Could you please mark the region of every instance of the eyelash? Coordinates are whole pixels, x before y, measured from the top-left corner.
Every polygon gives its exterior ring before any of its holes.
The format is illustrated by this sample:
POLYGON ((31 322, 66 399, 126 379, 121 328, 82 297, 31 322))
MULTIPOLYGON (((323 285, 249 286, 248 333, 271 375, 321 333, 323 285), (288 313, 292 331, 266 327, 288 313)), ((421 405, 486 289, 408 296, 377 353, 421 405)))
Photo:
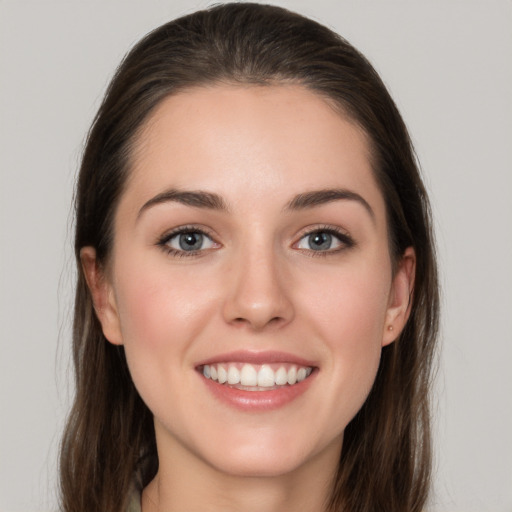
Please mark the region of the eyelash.
POLYGON ((331 256, 352 248, 355 247, 356 243, 352 237, 336 226, 324 225, 323 226, 319 226, 309 229, 302 233, 298 241, 293 245, 296 245, 305 238, 316 233, 326 233, 336 238, 340 242, 340 247, 323 251, 316 251, 312 249, 303 249, 310 257, 326 257, 331 256))
MULTIPOLYGON (((356 244, 352 237, 337 227, 325 225, 326 226, 318 226, 305 231, 301 235, 298 241, 293 244, 295 248, 303 239, 316 233, 326 233, 336 238, 341 245, 340 247, 323 251, 322 250, 316 251, 312 249, 301 249, 310 256, 315 257, 326 257, 354 247, 356 244)), ((179 250, 172 247, 168 244, 174 237, 188 233, 199 234, 208 238, 215 244, 216 243, 210 232, 201 227, 192 225, 186 225, 175 229, 165 234, 157 240, 157 245, 169 255, 173 257, 184 258, 197 256, 209 249, 202 249, 190 251, 179 250)))
POLYGON ((185 226, 181 226, 165 234, 157 241, 157 245, 161 247, 167 254, 173 257, 183 258, 197 256, 206 251, 206 249, 195 250, 193 251, 178 250, 168 245, 173 238, 182 234, 192 233, 195 234, 199 234, 208 238, 215 244, 216 243, 210 233, 202 227, 191 225, 187 225, 185 226))

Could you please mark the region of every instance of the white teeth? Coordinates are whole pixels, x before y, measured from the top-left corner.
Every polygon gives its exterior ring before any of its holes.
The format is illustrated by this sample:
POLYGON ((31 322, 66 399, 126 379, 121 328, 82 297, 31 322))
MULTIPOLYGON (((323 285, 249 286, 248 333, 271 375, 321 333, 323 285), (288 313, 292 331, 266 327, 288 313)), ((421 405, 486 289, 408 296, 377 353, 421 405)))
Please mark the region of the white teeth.
POLYGON ((261 387, 271 387, 275 385, 275 376, 274 372, 271 367, 267 365, 263 365, 260 369, 257 375, 257 385, 261 387))
POLYGON ((280 367, 275 374, 275 381, 276 385, 283 385, 287 384, 288 380, 288 373, 284 367, 280 367))
POLYGON ((222 366, 218 366, 217 370, 218 378, 219 383, 224 384, 226 381, 227 383, 228 376, 227 378, 227 373, 226 369, 222 366))
POLYGON ((297 368, 294 366, 293 366, 289 369, 288 373, 288 377, 287 380, 289 385, 292 385, 296 383, 297 379, 297 368))
POLYGON ((258 375, 255 368, 252 365, 246 364, 242 368, 240 375, 240 383, 244 386, 256 386, 258 382, 258 375))
POLYGON ((308 367, 298 367, 295 365, 289 365, 288 370, 284 364, 280 366, 268 364, 258 365, 236 363, 226 364, 203 365, 203 374, 205 378, 217 381, 221 384, 238 385, 257 388, 271 388, 277 386, 293 385, 302 381, 308 377, 312 372, 312 368, 308 367))
POLYGON ((229 367, 227 375, 227 380, 228 384, 232 385, 239 384, 240 382, 240 371, 233 365, 229 367))
POLYGON ((306 370, 305 368, 300 368, 297 372, 297 381, 299 382, 305 379, 307 375, 306 370))

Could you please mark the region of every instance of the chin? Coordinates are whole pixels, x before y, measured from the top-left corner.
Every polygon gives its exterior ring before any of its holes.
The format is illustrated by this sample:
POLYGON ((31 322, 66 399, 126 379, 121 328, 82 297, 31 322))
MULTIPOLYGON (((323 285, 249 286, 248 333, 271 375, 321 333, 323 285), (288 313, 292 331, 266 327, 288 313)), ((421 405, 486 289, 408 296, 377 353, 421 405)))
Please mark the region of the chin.
MULTIPOLYGON (((234 476, 242 477, 263 478, 278 477, 295 472, 306 466, 324 451, 321 446, 311 444, 311 437, 307 440, 300 436, 294 436, 290 432, 283 438, 282 432, 274 436, 269 436, 267 431, 264 435, 254 435, 255 439, 243 441, 239 439, 230 443, 218 443, 219 448, 208 452, 209 464, 220 472, 234 476)), ((341 440, 337 440, 339 444, 337 459, 341 450, 341 440)), ((337 443, 329 445, 329 451, 333 449, 337 443)))
POLYGON ((260 453, 263 451, 260 447, 257 454, 247 454, 242 457, 230 456, 216 463, 214 468, 223 473, 234 477, 257 478, 267 478, 278 477, 292 473, 300 468, 306 462, 305 458, 296 456, 296 457, 291 456, 285 457, 269 453, 260 453))

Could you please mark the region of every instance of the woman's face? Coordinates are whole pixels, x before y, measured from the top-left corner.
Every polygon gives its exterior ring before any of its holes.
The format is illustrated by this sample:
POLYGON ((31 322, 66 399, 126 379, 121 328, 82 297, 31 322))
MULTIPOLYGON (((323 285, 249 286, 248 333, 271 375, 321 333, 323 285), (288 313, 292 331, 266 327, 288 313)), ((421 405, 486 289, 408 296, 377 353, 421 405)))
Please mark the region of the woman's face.
POLYGON ((367 141, 360 128, 334 111, 321 97, 299 86, 221 86, 192 89, 167 98, 152 115, 137 140, 130 175, 115 217, 113 250, 105 279, 97 278, 92 249, 83 250, 83 260, 105 335, 112 343, 124 345, 133 383, 154 415, 161 465, 166 455, 181 464, 200 463, 229 474, 261 476, 284 474, 325 456, 337 461, 345 427, 361 407, 374 381, 383 344, 391 343, 404 324, 415 259, 411 251, 392 276, 384 200, 372 174, 367 141))

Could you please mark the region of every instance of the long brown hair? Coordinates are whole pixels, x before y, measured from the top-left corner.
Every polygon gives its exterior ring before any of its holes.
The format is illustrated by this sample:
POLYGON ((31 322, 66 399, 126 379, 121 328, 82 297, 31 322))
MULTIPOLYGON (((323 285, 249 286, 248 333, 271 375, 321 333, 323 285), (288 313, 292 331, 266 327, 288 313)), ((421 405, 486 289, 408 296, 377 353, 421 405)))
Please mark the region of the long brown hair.
POLYGON ((415 248, 417 260, 415 287, 410 318, 398 341, 384 348, 376 381, 363 407, 346 429, 337 477, 333 484, 329 510, 415 512, 425 504, 430 482, 431 454, 429 395, 439 307, 437 275, 429 204, 407 130, 395 105, 382 82, 368 61, 344 39, 320 24, 279 7, 244 2, 217 6, 177 19, 151 32, 130 51, 116 72, 90 130, 77 183, 75 255, 78 269, 73 336, 76 395, 62 443, 60 463, 62 510, 66 512, 123 512, 130 487, 136 478, 142 488, 155 476, 158 465, 152 414, 140 398, 130 378, 123 348, 109 343, 103 335, 80 264, 80 248, 94 246, 100 263, 106 263, 112 247, 113 218, 129 172, 131 148, 144 121, 164 98, 184 88, 221 82, 266 85, 285 81, 300 84, 326 98, 344 114, 360 125, 371 140, 374 173, 386 201, 392 258, 395 263, 409 245, 415 248))

